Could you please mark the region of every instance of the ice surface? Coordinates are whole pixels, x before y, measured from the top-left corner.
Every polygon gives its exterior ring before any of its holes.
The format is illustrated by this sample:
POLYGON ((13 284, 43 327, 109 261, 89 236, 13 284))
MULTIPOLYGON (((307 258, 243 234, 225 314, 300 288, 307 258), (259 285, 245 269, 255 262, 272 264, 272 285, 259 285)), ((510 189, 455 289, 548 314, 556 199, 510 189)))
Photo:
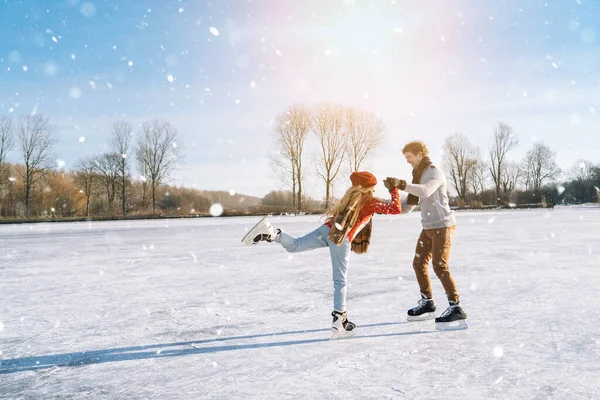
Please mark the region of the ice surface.
MULTIPOLYGON (((275 243, 245 247, 239 240, 259 217, 0 225, 0 399, 25 398, 279 399, 283 398, 330 399, 599 399, 600 348, 598 299, 600 248, 600 208, 568 207, 551 210, 520 210, 458 213, 451 266, 460 290, 470 329, 457 332, 436 332, 432 322, 405 323, 405 311, 416 304, 418 291, 411 264, 420 225, 420 215, 375 216, 371 246, 367 255, 351 255, 348 313, 360 330, 354 339, 329 341, 333 288, 327 249, 290 255, 275 243)), ((318 216, 272 217, 273 225, 295 236, 307 233, 321 223, 318 216)), ((446 307, 440 282, 433 276, 434 295, 440 312, 446 307)))

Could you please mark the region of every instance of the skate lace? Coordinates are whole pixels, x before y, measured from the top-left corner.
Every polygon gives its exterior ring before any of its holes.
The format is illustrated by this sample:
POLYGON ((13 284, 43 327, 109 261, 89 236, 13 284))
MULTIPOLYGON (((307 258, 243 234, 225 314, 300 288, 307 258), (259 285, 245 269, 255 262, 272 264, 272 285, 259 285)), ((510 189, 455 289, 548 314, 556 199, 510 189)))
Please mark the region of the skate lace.
POLYGON ((415 309, 419 309, 425 307, 427 304, 429 300, 430 299, 419 299, 418 302, 417 307, 416 305, 415 309))
POLYGON ((445 317, 451 314, 455 307, 456 309, 457 305, 453 305, 451 306, 450 306, 444 311, 440 317, 441 318, 445 317))

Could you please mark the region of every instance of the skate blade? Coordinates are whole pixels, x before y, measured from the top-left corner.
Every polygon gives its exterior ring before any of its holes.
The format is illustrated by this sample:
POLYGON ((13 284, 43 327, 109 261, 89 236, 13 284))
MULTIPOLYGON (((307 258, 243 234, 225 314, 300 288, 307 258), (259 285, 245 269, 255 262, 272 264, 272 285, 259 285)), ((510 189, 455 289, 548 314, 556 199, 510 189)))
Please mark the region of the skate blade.
POLYGON ((258 244, 253 241, 253 240, 260 232, 260 228, 262 227, 263 221, 268 217, 266 216, 265 216, 250 229, 246 235, 242 238, 241 242, 248 246, 258 244))
POLYGON ((356 333, 356 329, 353 330, 348 332, 346 331, 339 331, 335 329, 332 329, 332 335, 330 339, 331 340, 336 340, 345 339, 353 337, 356 333))
POLYGON ((458 321, 445 322, 441 322, 435 323, 435 326, 436 330, 441 331, 445 331, 464 330, 468 329, 468 325, 466 321, 464 320, 456 320, 458 321))
POLYGON ((424 321, 429 320, 435 319, 436 317, 434 312, 429 312, 431 313, 425 313, 418 316, 407 316, 407 321, 412 322, 424 321))

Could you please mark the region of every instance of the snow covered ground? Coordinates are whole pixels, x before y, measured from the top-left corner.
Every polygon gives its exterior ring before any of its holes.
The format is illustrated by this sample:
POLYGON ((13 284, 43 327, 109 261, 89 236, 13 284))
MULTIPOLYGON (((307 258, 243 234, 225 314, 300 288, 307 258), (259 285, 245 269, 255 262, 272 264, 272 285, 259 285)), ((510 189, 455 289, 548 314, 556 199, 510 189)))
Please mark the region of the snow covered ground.
MULTIPOLYGON (((0 225, 0 399, 107 398, 216 399, 600 399, 600 309, 598 305, 600 281, 600 208, 562 207, 551 210, 459 212, 451 268, 459 286, 471 329, 457 332, 436 332, 432 322, 405 323, 405 310, 415 304, 419 293, 410 263, 420 226, 420 215, 375 216, 371 249, 365 256, 352 255, 350 271, 349 316, 361 329, 354 339, 329 341, 332 301, 331 273, 327 249, 291 255, 275 243, 244 247, 239 240, 258 217, 14 225, 0 225)), ((296 236, 318 227, 319 216, 272 217, 273 224, 296 236)), ((441 312, 446 306, 440 282, 433 276, 434 294, 441 312)))

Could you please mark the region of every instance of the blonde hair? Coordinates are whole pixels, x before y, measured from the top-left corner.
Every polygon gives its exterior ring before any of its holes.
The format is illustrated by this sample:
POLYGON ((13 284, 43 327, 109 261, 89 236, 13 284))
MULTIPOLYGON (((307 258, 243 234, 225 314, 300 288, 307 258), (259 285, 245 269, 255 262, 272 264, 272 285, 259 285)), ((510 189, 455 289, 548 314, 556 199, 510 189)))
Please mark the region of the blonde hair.
POLYGON ((351 213, 349 221, 347 221, 347 226, 354 226, 358 219, 359 213, 366 201, 373 197, 374 186, 366 187, 356 185, 349 188, 338 203, 331 207, 325 212, 325 216, 334 220, 341 213, 346 212, 350 208, 351 213))

